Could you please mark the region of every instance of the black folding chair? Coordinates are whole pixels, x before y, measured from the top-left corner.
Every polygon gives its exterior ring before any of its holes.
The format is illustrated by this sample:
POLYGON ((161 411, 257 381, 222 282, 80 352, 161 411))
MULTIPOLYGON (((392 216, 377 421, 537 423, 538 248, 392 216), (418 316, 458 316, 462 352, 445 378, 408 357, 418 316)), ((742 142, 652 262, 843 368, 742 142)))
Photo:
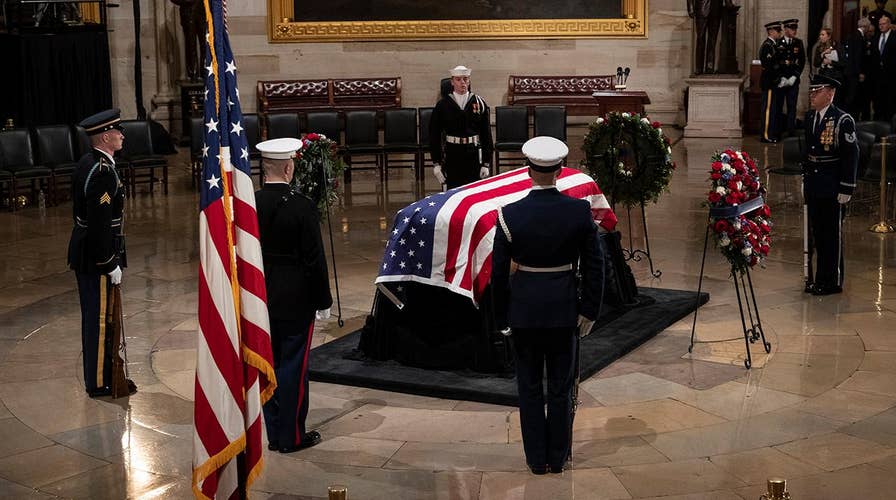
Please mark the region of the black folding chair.
POLYGON ((377 125, 377 111, 361 110, 347 111, 345 115, 346 124, 345 133, 345 145, 344 154, 346 165, 344 172, 344 183, 351 183, 351 173, 355 170, 378 170, 380 178, 380 182, 384 182, 384 172, 382 166, 382 147, 379 143, 379 135, 377 125), (357 165, 373 165, 371 166, 361 167, 357 165))
POLYGON ((32 198, 36 200, 36 195, 41 189, 47 194, 51 189, 53 172, 50 168, 35 163, 30 134, 27 129, 13 129, 0 132, 0 169, 9 173, 10 209, 16 211, 19 183, 23 181, 30 181, 32 198))
POLYGON ((299 117, 297 113, 271 113, 266 116, 266 140, 281 138, 297 138, 300 136, 299 117))
POLYGON ((495 152, 495 173, 500 173, 501 167, 502 154, 506 155, 504 159, 510 161, 512 166, 525 166, 525 158, 521 152, 522 145, 529 139, 528 120, 528 114, 526 106, 497 106, 495 110, 496 127, 494 148, 495 152))
POLYGON ((153 150, 149 122, 142 120, 122 120, 121 125, 124 137, 123 148, 119 153, 120 163, 117 159, 115 165, 125 167, 129 170, 130 193, 135 194, 137 182, 148 184, 150 194, 154 194, 154 185, 156 181, 160 181, 165 194, 168 194, 168 162, 164 156, 155 154, 153 150), (161 178, 156 177, 156 169, 161 169, 161 178))
POLYGON ((566 110, 564 106, 536 106, 534 113, 534 136, 550 136, 566 142, 567 138, 566 123, 566 110))
POLYGON ((36 126, 35 133, 38 146, 38 158, 43 165, 52 170, 51 182, 52 186, 50 195, 52 204, 57 204, 60 197, 60 186, 71 186, 71 177, 78 165, 72 140, 72 132, 70 127, 66 125, 36 126))
POLYGON ((418 145, 417 128, 417 110, 413 108, 398 108, 385 110, 384 115, 383 168, 385 179, 388 180, 388 168, 412 167, 414 173, 415 180, 420 179, 421 166, 420 157, 420 149, 418 145), (393 154, 393 158, 390 162, 390 154, 393 154), (399 155, 400 157, 396 159, 394 155, 399 155), (411 155, 410 159, 405 157, 411 155))

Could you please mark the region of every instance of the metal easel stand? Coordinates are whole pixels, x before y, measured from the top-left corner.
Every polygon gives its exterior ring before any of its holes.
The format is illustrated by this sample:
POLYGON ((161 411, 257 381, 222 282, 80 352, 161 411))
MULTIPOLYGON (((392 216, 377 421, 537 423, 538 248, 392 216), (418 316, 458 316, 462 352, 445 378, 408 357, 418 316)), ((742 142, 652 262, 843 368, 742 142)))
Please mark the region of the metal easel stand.
MULTIPOLYGON (((751 344, 761 339, 765 352, 769 353, 772 345, 766 340, 762 326, 760 316, 751 278, 749 267, 739 270, 732 266, 730 275, 735 288, 745 344, 746 356, 744 363, 746 368, 750 369, 752 365, 751 344)), ((697 315, 700 304, 700 294, 702 290, 702 284, 704 273, 706 254, 709 238, 709 224, 707 224, 697 292, 696 292, 694 316, 688 350, 689 354, 693 351, 697 315)))
POLYGON ((654 269, 654 265, 652 261, 650 250, 648 228, 645 205, 643 201, 640 201, 641 221, 644 232, 645 250, 638 249, 634 248, 632 232, 632 227, 631 206, 626 207, 628 217, 628 234, 629 244, 628 248, 622 248, 623 255, 625 261, 630 261, 639 262, 645 257, 649 263, 650 273, 654 278, 658 278, 662 275, 662 271, 654 269))

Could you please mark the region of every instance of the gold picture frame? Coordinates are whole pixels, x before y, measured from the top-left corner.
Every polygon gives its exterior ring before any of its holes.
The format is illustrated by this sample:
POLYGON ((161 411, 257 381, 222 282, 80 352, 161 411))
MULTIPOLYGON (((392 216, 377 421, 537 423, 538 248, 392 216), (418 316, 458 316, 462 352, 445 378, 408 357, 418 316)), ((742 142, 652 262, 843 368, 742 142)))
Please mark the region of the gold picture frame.
POLYGON ((560 39, 583 38, 648 38, 648 0, 619 0, 622 4, 623 18, 589 19, 522 19, 500 20, 374 21, 294 22, 294 0, 268 0, 269 40, 274 43, 362 41, 394 41, 464 39, 560 39))

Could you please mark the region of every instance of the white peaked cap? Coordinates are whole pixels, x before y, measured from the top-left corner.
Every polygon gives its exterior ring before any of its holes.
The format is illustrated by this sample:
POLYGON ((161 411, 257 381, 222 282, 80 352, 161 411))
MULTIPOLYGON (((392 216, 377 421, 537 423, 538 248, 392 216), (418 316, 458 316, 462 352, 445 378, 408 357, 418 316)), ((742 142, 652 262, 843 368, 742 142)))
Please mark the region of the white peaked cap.
POLYGON ((452 69, 450 73, 452 77, 457 76, 470 76, 472 70, 462 65, 459 65, 452 69))
POLYGON ((522 145, 522 152, 527 158, 530 163, 537 166, 548 167, 554 166, 560 163, 568 154, 569 150, 566 144, 562 141, 553 137, 545 136, 539 136, 528 140, 522 145))
POLYGON ((260 152, 263 158, 274 159, 289 159, 295 157, 297 151, 301 149, 303 144, 301 140, 294 138, 279 138, 261 142, 256 145, 256 149, 260 152))

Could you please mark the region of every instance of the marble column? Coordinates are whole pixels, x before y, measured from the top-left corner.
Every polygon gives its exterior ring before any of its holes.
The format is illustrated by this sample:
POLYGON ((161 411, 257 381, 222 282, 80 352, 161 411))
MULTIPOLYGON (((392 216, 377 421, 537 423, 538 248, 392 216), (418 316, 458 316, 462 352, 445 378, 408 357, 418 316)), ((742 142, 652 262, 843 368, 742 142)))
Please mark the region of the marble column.
POLYGON ((164 125, 168 131, 177 136, 182 135, 180 120, 180 98, 177 83, 181 76, 182 56, 183 49, 180 37, 180 27, 177 6, 168 0, 153 0, 153 21, 155 48, 156 75, 157 79, 156 86, 157 92, 151 99, 152 105, 150 117, 164 125))

